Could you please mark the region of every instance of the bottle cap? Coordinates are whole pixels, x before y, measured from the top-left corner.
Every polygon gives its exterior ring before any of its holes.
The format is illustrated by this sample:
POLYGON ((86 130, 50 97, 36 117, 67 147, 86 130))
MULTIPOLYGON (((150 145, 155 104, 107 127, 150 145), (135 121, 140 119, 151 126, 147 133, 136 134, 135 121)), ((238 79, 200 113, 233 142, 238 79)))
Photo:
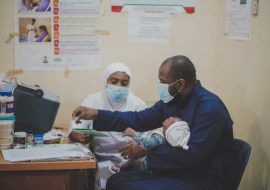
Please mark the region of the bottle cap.
POLYGON ((26 132, 15 132, 14 135, 14 137, 26 137, 26 132))
POLYGON ((33 130, 29 130, 28 129, 27 134, 33 134, 33 130))
POLYGON ((43 137, 43 135, 41 134, 38 134, 34 135, 34 137, 43 137))
POLYGON ((12 91, 0 91, 0 94, 1 96, 10 95, 12 94, 12 91))

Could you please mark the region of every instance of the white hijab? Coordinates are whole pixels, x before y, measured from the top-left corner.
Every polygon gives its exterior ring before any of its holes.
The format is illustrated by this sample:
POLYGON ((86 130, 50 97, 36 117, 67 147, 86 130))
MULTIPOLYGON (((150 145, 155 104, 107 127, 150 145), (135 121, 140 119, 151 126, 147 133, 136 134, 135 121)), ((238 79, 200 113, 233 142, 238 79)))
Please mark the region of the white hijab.
POLYGON ((103 77, 103 85, 102 98, 103 102, 104 110, 113 111, 130 111, 125 109, 128 108, 133 107, 132 103, 133 105, 136 101, 137 103, 137 96, 136 98, 130 89, 129 88, 129 93, 127 97, 120 101, 114 101, 109 98, 106 92, 107 82, 107 78, 108 80, 109 76, 116 72, 124 72, 129 76, 130 82, 131 80, 131 72, 129 68, 124 64, 119 62, 116 62, 109 65, 104 72, 103 77))

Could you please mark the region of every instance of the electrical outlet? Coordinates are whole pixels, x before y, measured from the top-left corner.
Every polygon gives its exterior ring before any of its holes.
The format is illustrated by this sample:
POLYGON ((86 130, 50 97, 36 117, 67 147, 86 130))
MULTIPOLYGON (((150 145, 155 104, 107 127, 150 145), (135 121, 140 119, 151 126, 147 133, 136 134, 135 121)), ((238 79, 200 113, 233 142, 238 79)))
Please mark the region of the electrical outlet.
POLYGON ((258 13, 258 0, 253 0, 251 4, 251 11, 253 15, 257 15, 258 13))

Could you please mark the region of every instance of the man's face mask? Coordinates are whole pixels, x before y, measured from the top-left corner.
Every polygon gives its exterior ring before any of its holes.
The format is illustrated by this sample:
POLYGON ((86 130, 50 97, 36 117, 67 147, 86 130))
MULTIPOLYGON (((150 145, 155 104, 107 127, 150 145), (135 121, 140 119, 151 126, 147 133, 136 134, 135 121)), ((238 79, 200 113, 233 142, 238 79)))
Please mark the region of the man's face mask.
POLYGON ((180 80, 178 80, 173 83, 169 85, 167 84, 158 83, 157 87, 159 94, 160 92, 160 97, 162 101, 166 104, 173 100, 176 95, 181 91, 181 89, 174 95, 172 96, 169 92, 169 86, 173 85, 177 82, 180 80))
POLYGON ((107 84, 106 92, 109 98, 114 101, 120 101, 124 99, 129 93, 129 88, 127 87, 122 87, 109 84, 107 84))

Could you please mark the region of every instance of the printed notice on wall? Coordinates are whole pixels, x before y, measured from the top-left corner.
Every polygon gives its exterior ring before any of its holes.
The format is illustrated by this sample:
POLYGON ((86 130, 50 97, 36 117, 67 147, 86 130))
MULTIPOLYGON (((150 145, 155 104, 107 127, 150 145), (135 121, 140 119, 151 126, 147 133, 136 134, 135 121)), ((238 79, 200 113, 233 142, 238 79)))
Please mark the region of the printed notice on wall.
POLYGON ((67 66, 71 70, 101 69, 101 51, 100 34, 95 34, 95 30, 100 30, 100 0, 15 0, 14 17, 14 30, 20 35, 15 37, 15 68, 25 70, 64 70, 67 66))
POLYGON ((138 43, 159 44, 168 44, 169 42, 170 30, 170 14, 162 13, 129 13, 128 18, 128 43, 138 43))
POLYGON ((195 0, 111 0, 111 8, 112 12, 132 12, 136 11, 151 12, 173 13, 194 13, 195 11, 195 0))
POLYGON ((226 24, 226 37, 227 39, 246 40, 250 40, 251 36, 251 0, 227 0, 226 24))

